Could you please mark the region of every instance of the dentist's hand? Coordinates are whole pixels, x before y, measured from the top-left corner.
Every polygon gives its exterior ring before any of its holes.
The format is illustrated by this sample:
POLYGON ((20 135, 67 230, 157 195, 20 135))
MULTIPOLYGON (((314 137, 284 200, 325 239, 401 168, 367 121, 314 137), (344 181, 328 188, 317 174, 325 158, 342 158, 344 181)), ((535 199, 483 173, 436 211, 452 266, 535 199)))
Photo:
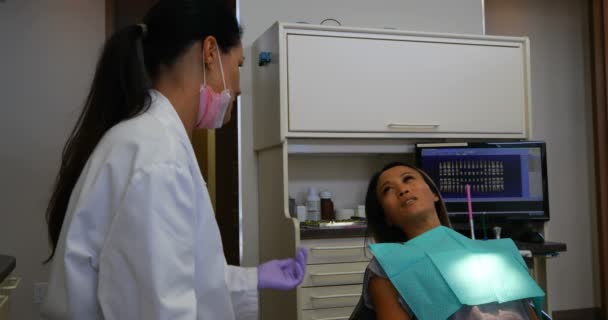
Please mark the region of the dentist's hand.
POLYGON ((293 289, 299 285, 303 281, 306 269, 307 253, 306 248, 299 248, 296 257, 287 259, 269 261, 258 266, 258 289, 266 289, 289 290, 293 289))

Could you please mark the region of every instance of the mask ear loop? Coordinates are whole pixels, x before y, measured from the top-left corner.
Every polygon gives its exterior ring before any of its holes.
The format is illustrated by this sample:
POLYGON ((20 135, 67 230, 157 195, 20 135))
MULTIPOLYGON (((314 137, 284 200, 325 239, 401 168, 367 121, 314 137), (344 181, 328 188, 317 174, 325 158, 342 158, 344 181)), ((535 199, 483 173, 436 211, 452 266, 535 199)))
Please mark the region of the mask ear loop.
POLYGON ((226 90, 226 84, 223 69, 221 58, 221 54, 219 49, 219 45, 217 45, 216 48, 218 53, 218 57, 220 66, 220 69, 222 77, 223 82, 224 90, 226 90))
POLYGON ((203 53, 203 79, 204 77, 203 82, 203 86, 206 86, 206 66, 204 60, 204 50, 203 53))

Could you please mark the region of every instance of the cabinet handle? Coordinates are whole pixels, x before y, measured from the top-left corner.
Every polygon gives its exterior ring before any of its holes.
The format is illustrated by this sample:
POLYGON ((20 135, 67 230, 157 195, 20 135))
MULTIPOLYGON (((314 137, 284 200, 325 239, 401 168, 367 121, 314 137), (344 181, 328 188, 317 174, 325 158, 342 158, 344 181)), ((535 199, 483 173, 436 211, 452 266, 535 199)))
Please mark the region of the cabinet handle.
POLYGON ((441 125, 438 123, 390 123, 386 126, 391 129, 406 130, 425 130, 423 129, 429 130, 436 129, 441 125))
POLYGON ((329 317, 319 318, 318 318, 313 316, 312 320, 347 320, 351 318, 348 316, 329 317))
POLYGON ((310 276, 313 277, 330 276, 349 275, 354 275, 363 274, 366 272, 364 271, 355 271, 351 272, 340 272, 322 273, 311 273, 310 276))
POLYGON ((355 293, 357 294, 345 294, 339 295, 341 294, 335 295, 331 295, 317 296, 313 296, 311 295, 310 299, 320 299, 318 300, 325 299, 346 298, 356 297, 360 297, 362 295, 359 293, 355 293))
POLYGON ((358 249, 362 249, 365 247, 363 246, 338 246, 336 247, 313 247, 309 249, 312 250, 343 250, 358 249))
POLYGON ((17 288, 21 280, 21 278, 19 277, 9 277, 11 278, 7 278, 1 285, 0 283, 0 290, 13 290, 17 288))

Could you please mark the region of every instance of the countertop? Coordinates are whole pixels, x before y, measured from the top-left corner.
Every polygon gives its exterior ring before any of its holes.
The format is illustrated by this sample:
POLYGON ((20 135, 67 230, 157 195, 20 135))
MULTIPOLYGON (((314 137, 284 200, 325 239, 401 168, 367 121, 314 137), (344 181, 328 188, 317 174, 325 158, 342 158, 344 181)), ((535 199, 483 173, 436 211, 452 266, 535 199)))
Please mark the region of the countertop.
MULTIPOLYGON (((359 227, 337 228, 329 228, 325 229, 317 228, 309 228, 301 227, 300 232, 300 236, 301 240, 314 239, 341 238, 360 237, 365 237, 367 226, 357 226, 359 227)), ((531 243, 515 241, 515 243, 519 250, 530 250, 533 255, 549 255, 567 251, 567 247, 565 243, 546 241, 542 243, 531 243)))
POLYGON ((547 241, 540 243, 531 243, 515 241, 516 244, 519 250, 530 250, 533 255, 549 255, 567 251, 567 247, 565 243, 547 241))
POLYGON ((0 283, 4 281, 7 276, 15 269, 16 265, 16 260, 13 256, 0 255, 0 283))

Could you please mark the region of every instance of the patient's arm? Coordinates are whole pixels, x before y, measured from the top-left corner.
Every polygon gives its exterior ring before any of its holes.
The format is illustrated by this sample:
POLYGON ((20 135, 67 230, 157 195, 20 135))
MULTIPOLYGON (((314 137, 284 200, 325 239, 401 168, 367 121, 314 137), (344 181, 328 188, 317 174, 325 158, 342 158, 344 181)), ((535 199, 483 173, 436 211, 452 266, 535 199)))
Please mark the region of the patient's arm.
POLYGON ((534 309, 530 306, 528 306, 529 308, 530 319, 533 320, 538 320, 538 318, 534 309))
POLYGON ((400 305, 399 300, 399 294, 387 278, 373 277, 369 280, 368 288, 377 317, 376 320, 410 320, 409 316, 400 305))

